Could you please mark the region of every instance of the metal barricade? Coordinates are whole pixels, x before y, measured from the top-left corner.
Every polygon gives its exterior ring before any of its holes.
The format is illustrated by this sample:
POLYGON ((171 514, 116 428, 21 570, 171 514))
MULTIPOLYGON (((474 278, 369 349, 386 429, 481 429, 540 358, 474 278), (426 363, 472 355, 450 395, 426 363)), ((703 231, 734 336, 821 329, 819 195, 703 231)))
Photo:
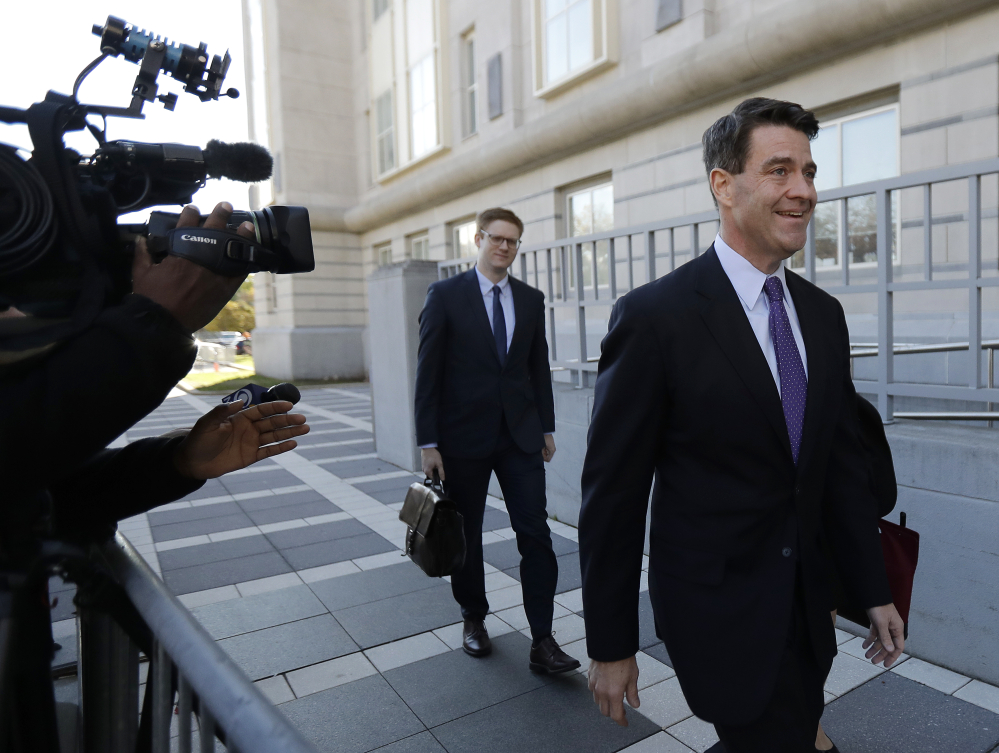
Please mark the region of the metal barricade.
MULTIPOLYGON (((175 749, 181 753, 214 751, 217 737, 229 750, 241 753, 315 753, 315 748, 305 739, 244 674, 150 568, 120 532, 92 555, 124 590, 129 603, 154 636, 145 693, 151 695, 152 753, 171 752, 171 722, 176 716, 178 731, 175 749), (192 730, 193 714, 197 717, 197 740, 192 730)), ((134 750, 139 731, 139 650, 122 625, 105 612, 80 604, 80 692, 83 727, 83 750, 87 753, 117 753, 134 750)))

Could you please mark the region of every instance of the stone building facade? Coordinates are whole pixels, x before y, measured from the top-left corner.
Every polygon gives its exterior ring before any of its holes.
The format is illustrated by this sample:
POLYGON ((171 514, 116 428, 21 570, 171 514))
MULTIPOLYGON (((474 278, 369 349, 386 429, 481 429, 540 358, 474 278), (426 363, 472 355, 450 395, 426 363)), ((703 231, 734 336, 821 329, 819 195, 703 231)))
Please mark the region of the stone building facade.
MULTIPOLYGON (((273 181, 256 188, 256 203, 306 204, 312 216, 318 270, 306 276, 258 276, 255 352, 260 372, 286 378, 365 376, 370 360, 366 280, 377 268, 411 259, 443 260, 469 254, 472 217, 486 206, 509 206, 524 219, 527 244, 712 209, 699 143, 704 129, 746 96, 765 95, 796 101, 818 112, 824 129, 814 147, 822 189, 937 167, 999 156, 999 4, 980 0, 329 0, 243 0, 252 137, 271 148, 277 160, 273 181)), ((834 273, 844 248, 861 274, 867 259, 862 218, 850 226, 850 243, 836 243, 841 214, 830 208, 817 224, 818 263, 834 273)), ((961 251, 960 228, 938 220, 935 204, 933 225, 940 262, 961 251)), ((998 187, 985 179, 982 189, 986 256, 993 255, 998 187)), ((906 234, 908 211, 903 200, 898 232, 906 234)), ((914 299, 913 312, 929 304, 914 299)))

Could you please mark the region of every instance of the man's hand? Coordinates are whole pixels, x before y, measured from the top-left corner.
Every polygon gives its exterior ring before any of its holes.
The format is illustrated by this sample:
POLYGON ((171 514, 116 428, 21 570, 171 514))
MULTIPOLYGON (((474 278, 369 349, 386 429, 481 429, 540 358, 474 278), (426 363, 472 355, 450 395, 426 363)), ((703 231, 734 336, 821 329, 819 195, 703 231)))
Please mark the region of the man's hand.
MULTIPOLYGON (((134 293, 144 296, 162 306, 174 316, 188 332, 195 332, 209 323, 233 296, 246 276, 223 277, 189 260, 169 255, 158 263, 154 263, 148 252, 144 238, 136 242, 132 272, 134 293)), ((230 204, 223 202, 218 204, 204 223, 204 228, 224 229, 233 210, 230 204)), ((176 227, 197 226, 201 215, 198 208, 189 204, 182 210, 176 227)), ((240 236, 250 239, 255 237, 252 223, 244 222, 237 231, 240 236)))
POLYGON ((553 435, 549 434, 545 434, 545 446, 542 450, 542 457, 545 462, 550 462, 554 455, 556 450, 553 435))
POLYGON ((293 403, 286 401, 267 402, 242 411, 242 401, 218 406, 199 419, 184 441, 179 446, 174 456, 175 467, 181 475, 202 480, 213 478, 244 468, 260 460, 292 450, 298 445, 291 437, 303 435, 310 430, 304 415, 287 413, 293 408, 293 403))
POLYGON ((591 660, 588 676, 590 690, 603 715, 610 717, 621 726, 628 726, 622 699, 626 696, 629 705, 633 708, 638 708, 640 704, 637 685, 639 670, 635 656, 626 659, 612 662, 602 662, 591 660))
POLYGON ((874 607, 867 610, 871 625, 870 633, 861 646, 866 650, 865 657, 869 659, 876 665, 883 661, 885 669, 891 667, 898 659, 904 648, 904 624, 893 603, 884 606, 874 607))
POLYGON ((439 478, 443 483, 445 476, 442 458, 440 453, 437 448, 421 448, 421 463, 423 472, 427 478, 433 479, 435 470, 438 472, 439 478))

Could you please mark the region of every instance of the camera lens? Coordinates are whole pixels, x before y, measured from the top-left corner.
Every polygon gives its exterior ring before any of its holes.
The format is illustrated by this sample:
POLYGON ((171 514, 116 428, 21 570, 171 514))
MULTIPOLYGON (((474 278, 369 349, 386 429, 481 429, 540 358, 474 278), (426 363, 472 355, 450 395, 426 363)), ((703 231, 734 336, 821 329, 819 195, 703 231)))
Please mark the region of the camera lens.
POLYGON ((315 265, 308 210, 301 206, 270 206, 260 210, 246 211, 234 211, 227 226, 234 231, 245 221, 249 221, 254 225, 258 243, 276 254, 280 259, 279 268, 270 271, 282 274, 314 271, 315 265))

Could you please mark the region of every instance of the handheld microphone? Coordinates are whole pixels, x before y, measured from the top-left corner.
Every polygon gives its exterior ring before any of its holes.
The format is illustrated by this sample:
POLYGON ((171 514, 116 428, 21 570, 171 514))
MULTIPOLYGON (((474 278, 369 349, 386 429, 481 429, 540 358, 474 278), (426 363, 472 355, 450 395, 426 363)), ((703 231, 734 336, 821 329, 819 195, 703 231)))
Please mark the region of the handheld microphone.
POLYGON ((242 400, 244 401, 243 409, 267 402, 278 401, 288 401, 295 404, 300 400, 301 395, 299 389, 291 383, 281 383, 268 389, 251 383, 222 398, 221 403, 226 404, 242 400))

